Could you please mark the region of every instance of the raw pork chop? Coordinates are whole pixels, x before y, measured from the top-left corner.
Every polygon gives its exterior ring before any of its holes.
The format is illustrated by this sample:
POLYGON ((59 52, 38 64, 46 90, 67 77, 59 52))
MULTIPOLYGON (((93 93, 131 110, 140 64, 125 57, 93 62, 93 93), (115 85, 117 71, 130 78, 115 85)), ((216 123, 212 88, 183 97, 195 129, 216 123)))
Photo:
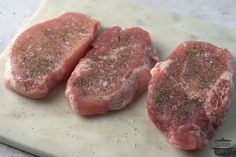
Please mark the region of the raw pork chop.
POLYGON ((100 34, 93 44, 93 47, 80 62, 75 69, 68 81, 65 94, 71 105, 80 115, 89 115, 102 114, 112 110, 119 110, 123 108, 147 90, 148 83, 151 77, 150 70, 155 64, 158 59, 156 55, 156 52, 152 44, 149 34, 145 31, 139 28, 132 28, 122 31, 120 27, 116 26, 109 29, 100 34))
POLYGON ((22 33, 14 42, 7 60, 5 74, 5 81, 6 87, 22 95, 33 98, 40 98, 46 96, 50 90, 62 81, 68 78, 81 57, 83 57, 94 38, 95 33, 99 26, 99 22, 86 15, 75 13, 65 13, 59 17, 33 26, 22 33))
POLYGON ((232 79, 233 73, 233 58, 228 50, 219 48, 211 44, 205 42, 189 41, 179 45, 174 52, 167 57, 165 61, 156 64, 156 66, 151 70, 152 76, 148 89, 148 97, 147 101, 148 105, 148 112, 151 119, 156 126, 167 136, 169 143, 178 148, 190 150, 200 148, 208 143, 208 142, 213 136, 215 131, 220 125, 224 119, 229 106, 229 101, 233 85, 232 79))

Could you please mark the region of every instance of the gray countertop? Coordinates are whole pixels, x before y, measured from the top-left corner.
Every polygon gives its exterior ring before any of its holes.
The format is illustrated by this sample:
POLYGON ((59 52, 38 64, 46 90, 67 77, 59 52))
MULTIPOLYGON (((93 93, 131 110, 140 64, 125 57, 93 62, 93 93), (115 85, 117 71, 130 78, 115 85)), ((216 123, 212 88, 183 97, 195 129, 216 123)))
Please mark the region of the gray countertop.
MULTIPOLYGON (((191 0, 135 0, 131 0, 151 5, 168 11, 175 12, 179 14, 184 15, 196 17, 202 19, 227 27, 232 30, 236 32, 236 0, 197 0, 199 1, 191 0)), ((13 36, 22 28, 32 15, 43 2, 43 0, 0 0, 0 53, 4 50, 9 43, 13 36)), ((29 157, 32 156, 28 154, 7 146, 3 144, 0 144, 0 157, 29 157)))

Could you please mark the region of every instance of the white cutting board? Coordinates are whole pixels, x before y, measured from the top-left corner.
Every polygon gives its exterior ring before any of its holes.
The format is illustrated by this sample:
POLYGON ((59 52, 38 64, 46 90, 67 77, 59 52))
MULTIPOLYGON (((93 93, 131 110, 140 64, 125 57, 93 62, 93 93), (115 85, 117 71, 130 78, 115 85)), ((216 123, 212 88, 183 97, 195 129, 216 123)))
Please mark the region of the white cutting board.
MULTIPOLYGON (((99 157, 126 157, 130 156, 139 157, 155 157, 159 156, 164 157, 206 157, 215 156, 211 147, 215 139, 224 137, 232 140, 232 144, 236 144, 236 95, 234 94, 229 113, 225 122, 217 132, 211 143, 204 149, 192 152, 182 151, 174 148, 167 143, 166 139, 160 131, 152 124, 147 115, 146 108, 145 95, 129 106, 121 111, 91 118, 84 118, 75 114, 64 97, 64 85, 52 91, 47 98, 40 100, 31 100, 18 95, 6 89, 3 82, 3 74, 6 57, 9 51, 9 47, 3 53, 0 58, 0 91, 1 95, 0 99, 0 141, 13 146, 41 156, 56 156, 73 157, 77 156, 88 157, 92 156, 99 157)), ((224 28, 199 20, 187 17, 183 17, 173 13, 164 12, 152 7, 126 1, 106 0, 49 0, 39 10, 30 21, 28 26, 50 18, 55 17, 66 11, 76 11, 88 14, 101 21, 103 27, 110 27, 116 25, 122 26, 123 28, 135 26, 139 26, 145 29, 149 32, 158 51, 158 55, 162 59, 172 51, 180 42, 191 39, 207 41, 222 47, 228 48, 236 57, 236 34, 224 28)))

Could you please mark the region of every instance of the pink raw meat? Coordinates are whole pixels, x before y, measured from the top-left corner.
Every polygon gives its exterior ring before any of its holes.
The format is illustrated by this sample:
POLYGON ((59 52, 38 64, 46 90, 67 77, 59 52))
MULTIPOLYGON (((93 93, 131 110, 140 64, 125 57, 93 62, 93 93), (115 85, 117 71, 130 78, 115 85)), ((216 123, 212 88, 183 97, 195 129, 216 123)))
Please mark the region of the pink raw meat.
POLYGON ((233 75, 233 58, 228 50, 220 48, 205 42, 189 41, 181 44, 177 47, 175 51, 168 56, 165 61, 157 63, 151 72, 152 76, 148 89, 148 97, 147 101, 148 105, 148 112, 151 119, 156 126, 166 135, 169 142, 177 148, 192 150, 200 148, 207 144, 214 135, 215 130, 217 129, 225 118, 228 109, 231 92, 233 87, 233 83, 232 79, 233 75))
POLYGON ((68 81, 65 94, 71 105, 80 115, 89 115, 102 114, 112 110, 120 110, 130 103, 147 90, 148 83, 151 77, 150 70, 155 64, 158 59, 156 55, 156 52, 152 44, 149 34, 145 31, 139 28, 130 28, 123 31, 117 26, 106 30, 100 34, 93 44, 93 47, 80 62, 75 69, 68 81))
POLYGON ((94 38, 95 33, 99 26, 99 22, 86 15, 78 13, 74 13, 66 13, 56 18, 33 26, 22 33, 15 41, 11 49, 7 60, 5 74, 5 81, 6 87, 22 95, 32 98, 40 98, 46 96, 50 90, 62 81, 67 79, 78 62, 80 58, 84 56, 94 38))

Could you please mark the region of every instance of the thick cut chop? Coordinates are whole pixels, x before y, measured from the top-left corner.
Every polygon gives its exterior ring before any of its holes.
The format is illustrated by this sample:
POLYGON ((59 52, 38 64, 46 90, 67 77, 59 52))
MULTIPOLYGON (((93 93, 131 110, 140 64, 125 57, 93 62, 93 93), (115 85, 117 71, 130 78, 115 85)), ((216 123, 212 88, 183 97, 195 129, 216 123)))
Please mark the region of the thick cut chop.
POLYGON ((230 97, 233 86, 232 78, 233 76, 233 58, 228 50, 226 49, 219 48, 209 43, 196 41, 188 41, 179 45, 174 52, 167 57, 165 61, 156 64, 156 66, 151 70, 152 76, 148 89, 148 97, 147 101, 148 105, 148 112, 151 119, 156 126, 167 136, 168 142, 178 148, 183 149, 192 150, 200 148, 207 144, 214 135, 215 130, 217 129, 225 118, 227 110, 228 110, 230 97))
POLYGON ((120 27, 116 26, 106 30, 100 34, 93 44, 93 47, 79 63, 73 72, 67 83, 65 94, 71 105, 80 115, 89 115, 102 114, 112 110, 120 110, 130 103, 147 90, 148 83, 151 77, 150 70, 155 64, 158 59, 156 55, 156 52, 152 44, 149 34, 145 31, 139 28, 132 28, 122 31, 120 27))
POLYGON ((5 74, 5 81, 6 87, 24 96, 32 98, 40 98, 46 96, 50 90, 62 81, 67 79, 78 62, 80 58, 84 56, 94 38, 95 33, 99 26, 99 22, 86 15, 78 13, 66 13, 54 19, 32 26, 17 37, 11 49, 7 60, 5 74))

